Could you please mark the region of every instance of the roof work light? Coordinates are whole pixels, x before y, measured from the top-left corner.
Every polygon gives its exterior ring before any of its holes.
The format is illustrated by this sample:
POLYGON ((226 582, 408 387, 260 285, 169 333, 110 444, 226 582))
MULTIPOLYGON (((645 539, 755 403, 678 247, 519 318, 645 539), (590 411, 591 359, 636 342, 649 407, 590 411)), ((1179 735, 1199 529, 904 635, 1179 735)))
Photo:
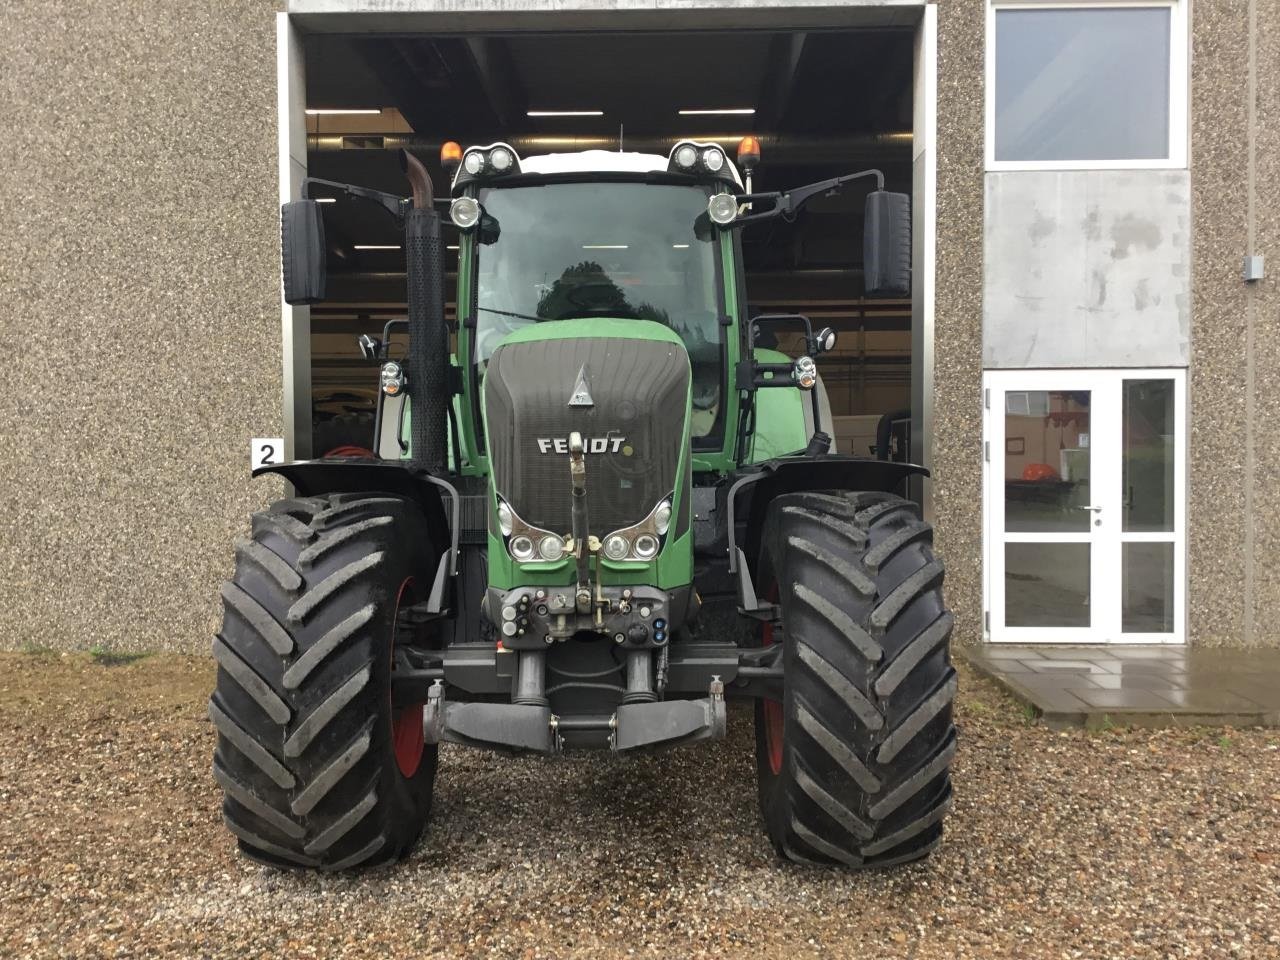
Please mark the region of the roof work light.
POLYGON ((459 143, 455 141, 447 141, 441 145, 440 154, 440 161, 443 168, 448 174, 453 174, 461 162, 462 156, 462 149, 459 143))

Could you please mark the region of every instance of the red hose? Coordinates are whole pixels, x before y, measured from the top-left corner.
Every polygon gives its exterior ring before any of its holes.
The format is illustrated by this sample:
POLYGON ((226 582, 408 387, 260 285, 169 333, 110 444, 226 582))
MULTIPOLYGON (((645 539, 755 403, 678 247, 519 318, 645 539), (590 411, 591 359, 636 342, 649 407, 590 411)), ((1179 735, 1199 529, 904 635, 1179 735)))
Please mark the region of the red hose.
POLYGON ((334 448, 322 455, 322 459, 343 458, 377 459, 376 454, 372 451, 362 447, 351 445, 345 445, 334 448))

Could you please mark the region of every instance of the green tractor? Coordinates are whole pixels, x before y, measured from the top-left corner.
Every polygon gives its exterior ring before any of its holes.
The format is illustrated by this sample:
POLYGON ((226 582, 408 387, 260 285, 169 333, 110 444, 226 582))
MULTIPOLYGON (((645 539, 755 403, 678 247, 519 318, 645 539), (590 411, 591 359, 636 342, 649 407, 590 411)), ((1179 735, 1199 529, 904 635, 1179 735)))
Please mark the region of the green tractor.
POLYGON ((748 137, 733 163, 718 144, 681 141, 665 156, 601 151, 521 158, 508 144, 446 149, 452 196, 437 201, 424 165, 402 152, 411 198, 311 178, 282 212, 284 299, 298 305, 325 298, 325 225, 313 191, 378 204, 404 225, 408 317, 359 342, 379 371, 378 457, 289 462, 256 470, 281 475, 296 493, 255 515, 226 586, 210 715, 218 735, 213 772, 224 793, 224 819, 246 855, 272 864, 339 870, 394 860, 410 851, 429 816, 439 743, 551 755, 584 748, 628 753, 724 737, 729 697, 754 700, 759 802, 769 840, 784 859, 872 868, 918 859, 937 846, 951 801, 953 671, 948 648, 951 626, 930 527, 902 492, 921 467, 834 452, 830 416, 814 359, 836 340, 800 315, 747 316, 741 230, 755 222, 794 217, 808 200, 868 180, 863 263, 868 293, 906 295, 910 285, 909 198, 885 191, 879 171, 864 171, 781 193, 752 193, 749 179, 759 147, 748 137), (444 319, 445 248, 457 235, 457 326, 444 319), (799 358, 768 348, 780 330, 805 347, 799 358))

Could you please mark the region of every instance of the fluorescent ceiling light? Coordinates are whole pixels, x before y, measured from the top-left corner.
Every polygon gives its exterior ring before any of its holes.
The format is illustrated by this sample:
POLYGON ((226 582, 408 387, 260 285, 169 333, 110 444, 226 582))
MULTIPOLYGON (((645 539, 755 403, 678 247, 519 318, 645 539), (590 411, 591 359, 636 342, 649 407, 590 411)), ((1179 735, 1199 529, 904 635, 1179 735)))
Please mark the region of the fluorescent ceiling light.
POLYGON ((529 110, 526 115, 531 118, 548 117, 593 117, 604 116, 603 111, 597 110, 529 110))
POLYGON ((446 249, 451 250, 455 251, 460 249, 458 245, 448 245, 446 249))
POLYGON ((354 250, 373 251, 380 251, 401 250, 400 245, 385 245, 363 244, 357 244, 353 245, 354 250))
POLYGON ((686 243, 682 244, 678 243, 673 245, 673 249, 688 249, 691 245, 686 243))
POLYGON ((581 249, 588 250, 622 250, 629 249, 629 245, 603 244, 593 244, 589 245, 583 245, 581 249))
POLYGON ((383 112, 381 108, 319 108, 317 109, 306 109, 305 114, 309 116, 330 116, 353 115, 379 115, 383 112))
POLYGON ((315 198, 315 202, 320 203, 336 203, 336 198, 327 197, 329 198, 315 198))
POLYGON ((678 114, 686 116, 717 115, 754 115, 756 111, 755 108, 722 108, 718 109, 679 109, 678 114))

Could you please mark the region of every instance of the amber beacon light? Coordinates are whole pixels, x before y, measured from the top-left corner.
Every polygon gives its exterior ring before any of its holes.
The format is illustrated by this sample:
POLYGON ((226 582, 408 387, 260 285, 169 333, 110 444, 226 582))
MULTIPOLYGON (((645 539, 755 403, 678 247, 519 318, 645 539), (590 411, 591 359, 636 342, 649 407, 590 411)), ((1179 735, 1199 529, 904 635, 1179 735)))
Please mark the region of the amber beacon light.
POLYGON ((440 161, 442 166, 447 172, 451 173, 456 170, 462 158, 462 149, 459 143, 454 141, 448 141, 441 145, 440 154, 440 161))

